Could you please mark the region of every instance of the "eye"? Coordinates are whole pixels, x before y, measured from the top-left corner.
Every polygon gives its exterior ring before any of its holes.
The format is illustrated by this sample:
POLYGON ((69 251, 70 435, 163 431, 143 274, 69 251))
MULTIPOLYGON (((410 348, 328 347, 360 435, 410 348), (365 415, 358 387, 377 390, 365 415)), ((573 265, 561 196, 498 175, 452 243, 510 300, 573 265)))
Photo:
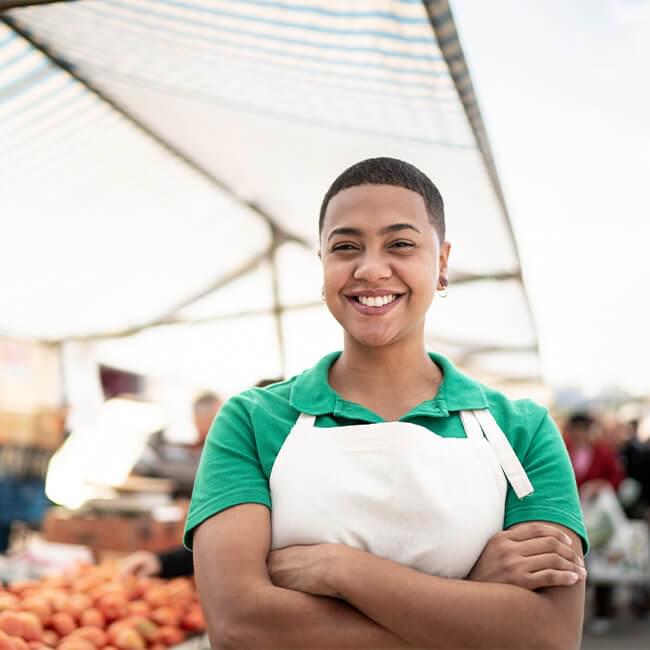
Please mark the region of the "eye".
POLYGON ((350 242, 340 242, 342 243, 337 243, 332 246, 331 251, 334 252, 344 252, 358 250, 358 246, 350 242))
POLYGON ((395 240, 389 244, 389 248, 394 248, 403 249, 414 248, 415 244, 413 242, 406 240, 395 240))

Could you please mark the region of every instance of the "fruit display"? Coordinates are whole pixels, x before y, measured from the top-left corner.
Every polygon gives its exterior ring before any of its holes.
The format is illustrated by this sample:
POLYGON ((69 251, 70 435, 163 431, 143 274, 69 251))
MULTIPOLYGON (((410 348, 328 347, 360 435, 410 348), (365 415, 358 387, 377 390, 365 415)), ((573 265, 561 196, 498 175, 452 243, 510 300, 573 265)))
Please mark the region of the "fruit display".
POLYGON ((166 581, 161 579, 119 575, 118 565, 113 562, 96 566, 84 566, 68 575, 47 577, 34 581, 15 583, 4 589, 0 587, 0 650, 162 650, 180 644, 190 635, 205 632, 205 623, 193 581, 187 578, 177 578, 166 581))

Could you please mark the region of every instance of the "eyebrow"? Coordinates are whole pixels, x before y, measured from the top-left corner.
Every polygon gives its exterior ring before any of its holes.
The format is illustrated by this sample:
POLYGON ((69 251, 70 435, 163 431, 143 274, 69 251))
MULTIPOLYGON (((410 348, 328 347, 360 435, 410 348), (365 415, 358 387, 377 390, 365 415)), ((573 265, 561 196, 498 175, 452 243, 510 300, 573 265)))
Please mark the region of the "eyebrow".
MULTIPOLYGON (((396 223, 385 227, 380 230, 378 234, 382 235, 406 229, 412 230, 420 234, 420 230, 412 224, 406 223, 396 223)), ((333 230, 328 237, 328 242, 334 235, 341 235, 362 236, 363 232, 359 228, 345 227, 341 227, 333 230)))

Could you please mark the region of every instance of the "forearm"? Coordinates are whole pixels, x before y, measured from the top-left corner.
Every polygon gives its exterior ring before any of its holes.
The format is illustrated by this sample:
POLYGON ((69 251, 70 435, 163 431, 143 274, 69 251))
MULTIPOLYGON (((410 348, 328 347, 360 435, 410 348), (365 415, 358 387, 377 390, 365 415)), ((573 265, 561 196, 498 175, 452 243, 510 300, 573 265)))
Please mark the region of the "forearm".
POLYGON ((355 552, 346 562, 333 563, 328 579, 332 588, 345 600, 367 616, 415 647, 423 648, 468 649, 553 648, 557 650, 572 650, 579 647, 582 620, 573 621, 577 601, 584 598, 584 583, 562 588, 564 593, 557 592, 552 599, 542 592, 536 592, 510 585, 446 579, 430 576, 363 552, 355 552))
POLYGON ((312 595, 308 592, 276 586, 271 580, 268 568, 271 532, 269 511, 264 505, 243 504, 226 510, 202 523, 194 534, 195 577, 212 647, 216 650, 265 649, 299 650, 320 649, 393 649, 410 647, 404 641, 347 604, 333 598, 312 595))
POLYGON ((251 588, 234 598, 239 604, 222 621, 223 612, 207 610, 207 618, 219 621, 216 634, 211 634, 212 646, 217 650, 239 650, 244 648, 289 650, 295 648, 303 650, 312 649, 387 649, 408 648, 410 645, 348 604, 332 598, 316 596, 278 587, 269 584, 251 588))

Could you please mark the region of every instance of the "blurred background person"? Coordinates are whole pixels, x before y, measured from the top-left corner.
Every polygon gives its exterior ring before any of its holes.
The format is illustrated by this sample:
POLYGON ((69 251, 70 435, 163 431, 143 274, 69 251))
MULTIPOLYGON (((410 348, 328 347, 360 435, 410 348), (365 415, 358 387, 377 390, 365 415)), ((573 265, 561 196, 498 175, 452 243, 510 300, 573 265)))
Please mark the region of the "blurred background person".
MULTIPOLYGON (((630 418, 620 417, 619 425, 623 442, 620 449, 620 455, 629 481, 634 481, 636 489, 635 498, 631 503, 627 504, 626 512, 631 519, 643 520, 650 526, 650 416, 640 420, 638 416, 630 418)), ((650 585, 636 585, 632 591, 630 602, 630 609, 637 617, 645 617, 650 611, 650 585)))
MULTIPOLYGON (((596 497, 601 490, 610 488, 616 491, 625 477, 624 469, 615 449, 606 441, 602 424, 587 412, 576 412, 567 419, 564 428, 564 437, 574 471, 582 503, 596 497)), ((590 631, 595 634, 603 634, 609 630, 614 612, 613 603, 614 585, 598 583, 594 590, 594 617, 589 626, 590 631)))
MULTIPOLYGON (((164 552, 137 551, 122 560, 121 571, 123 575, 156 576, 167 578, 192 575, 194 571, 192 554, 182 544, 164 552)), ((194 421, 198 434, 198 440, 193 447, 197 449, 199 453, 191 479, 192 483, 202 448, 212 423, 221 405, 221 400, 213 393, 205 392, 194 401, 194 421)), ((281 378, 260 379, 254 386, 262 388, 284 380, 281 378)), ((158 464, 158 471, 164 471, 162 464, 158 464)))
MULTIPOLYGON (((15 522, 21 522, 26 526, 35 529, 39 528, 46 509, 51 505, 45 494, 44 488, 45 484, 43 476, 20 471, 15 473, 3 467, 3 463, 0 458, 0 554, 4 553, 9 549, 12 529, 15 522)), ((0 452, 7 450, 0 444, 0 452)))
POLYGON ((120 575, 131 575, 147 577, 160 577, 168 579, 176 577, 193 575, 194 571, 192 553, 180 545, 167 551, 155 553, 150 551, 137 551, 124 558, 120 566, 120 575))
POLYGON ((564 437, 574 471, 577 484, 582 498, 587 498, 608 485, 616 491, 625 476, 624 468, 615 450, 603 439, 603 427, 593 416, 585 412, 576 412, 569 417, 565 424, 564 431, 564 437))
POLYGON ((650 419, 643 420, 643 427, 638 419, 634 418, 620 423, 621 428, 625 431, 623 443, 620 450, 620 455, 628 477, 636 481, 639 486, 639 498, 632 506, 629 513, 633 518, 642 518, 650 521, 650 419))
MULTIPOLYGON (((138 474, 172 479, 175 485, 174 495, 189 498, 203 447, 212 423, 223 401, 214 392, 203 392, 193 401, 193 420, 197 435, 196 441, 189 445, 169 444, 158 440, 148 447, 135 469, 138 474)), ((193 574, 193 555, 180 544, 164 552, 138 551, 126 557, 122 563, 120 572, 124 575, 153 576, 168 578, 193 574)))
POLYGON ((221 398, 212 392, 207 391, 200 394, 193 402, 193 420, 197 435, 195 442, 191 444, 170 443, 165 441, 161 434, 157 434, 148 446, 134 469, 134 474, 171 479, 174 484, 174 496, 186 498, 190 498, 195 474, 198 467, 203 446, 211 425, 222 403, 221 398))

